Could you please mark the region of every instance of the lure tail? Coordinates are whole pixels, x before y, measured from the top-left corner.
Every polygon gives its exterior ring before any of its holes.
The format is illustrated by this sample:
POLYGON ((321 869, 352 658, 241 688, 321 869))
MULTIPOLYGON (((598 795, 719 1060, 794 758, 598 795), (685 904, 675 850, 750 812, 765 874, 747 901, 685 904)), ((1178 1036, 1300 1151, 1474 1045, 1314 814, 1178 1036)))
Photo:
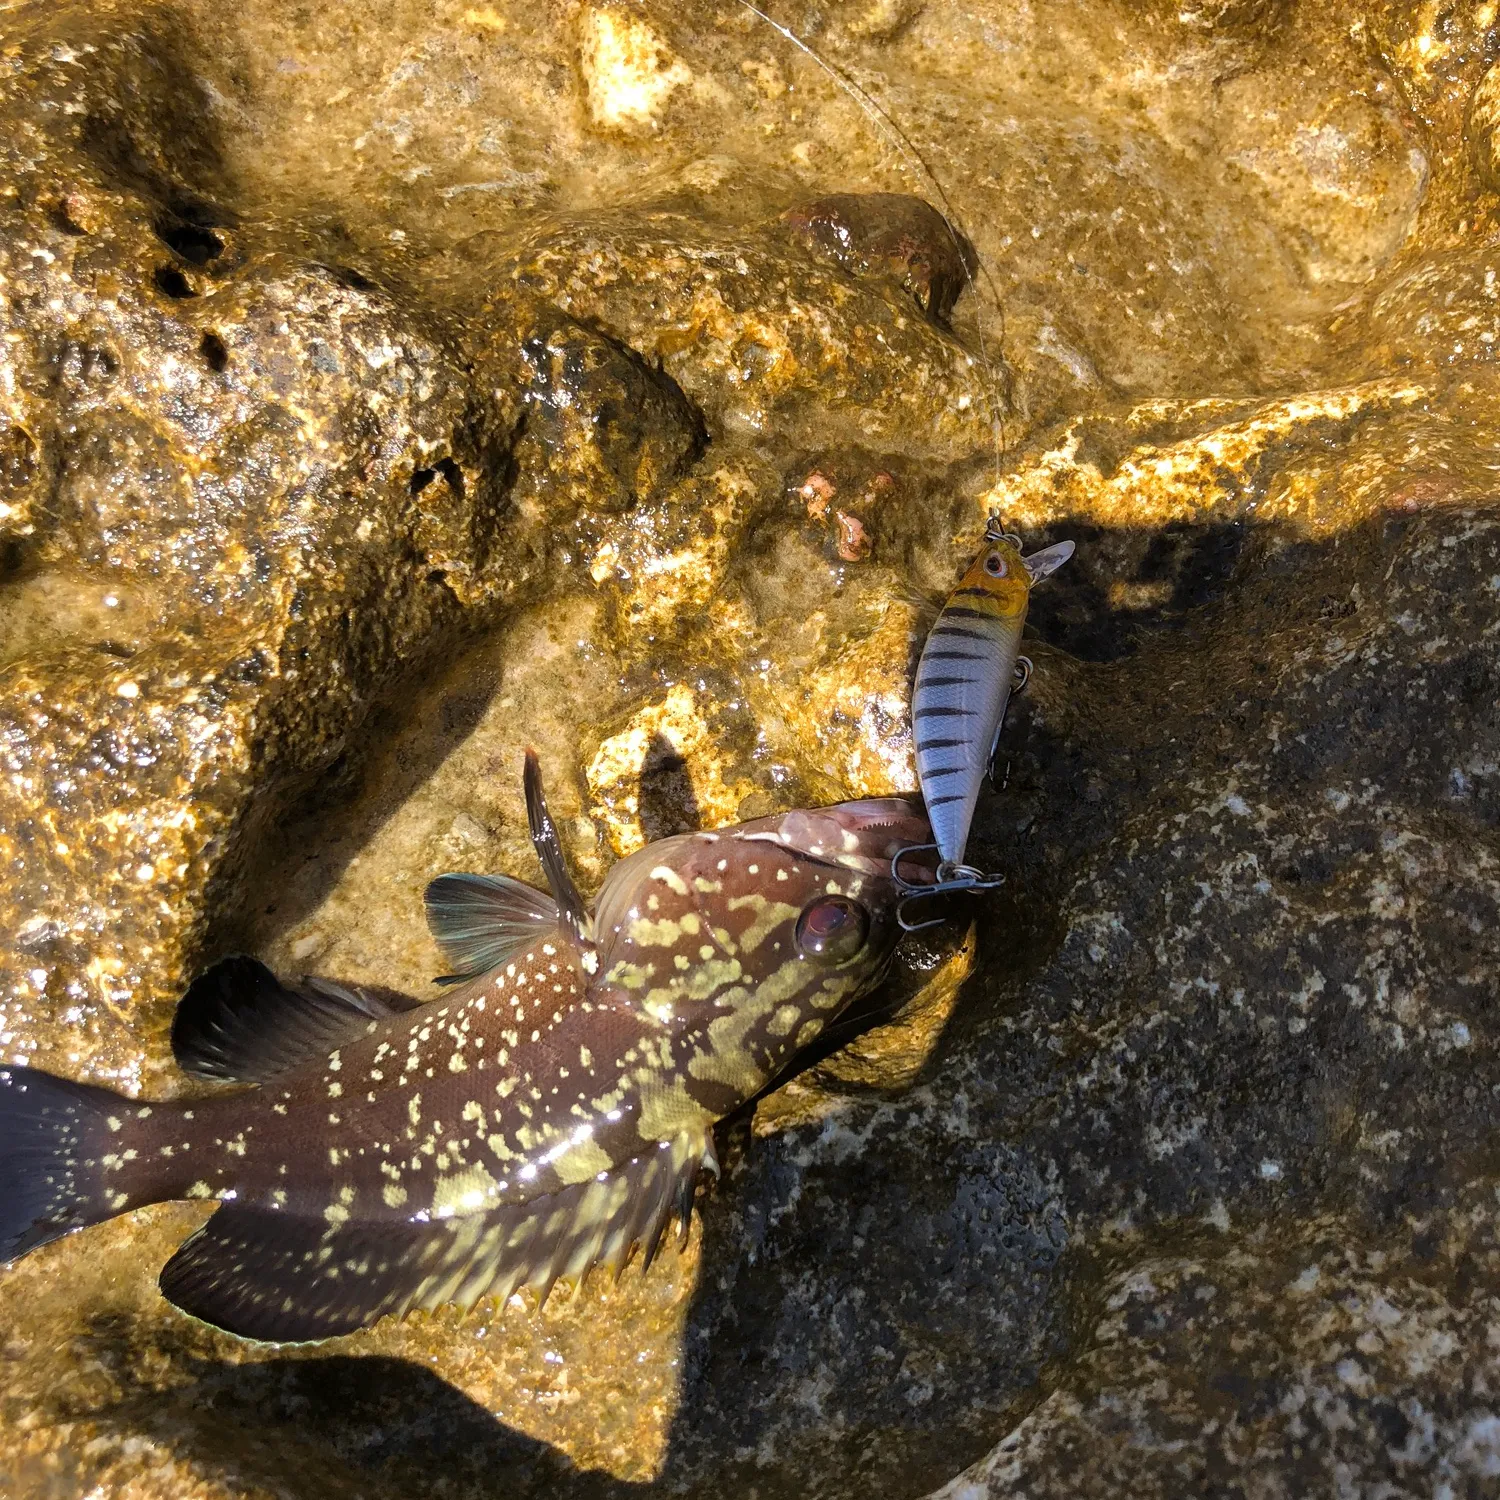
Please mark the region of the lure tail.
POLYGON ((0 1070, 0 1262, 7 1261, 72 1231, 114 1216, 129 1204, 111 1181, 105 1159, 115 1150, 110 1141, 129 1102, 114 1093, 23 1067, 0 1070))

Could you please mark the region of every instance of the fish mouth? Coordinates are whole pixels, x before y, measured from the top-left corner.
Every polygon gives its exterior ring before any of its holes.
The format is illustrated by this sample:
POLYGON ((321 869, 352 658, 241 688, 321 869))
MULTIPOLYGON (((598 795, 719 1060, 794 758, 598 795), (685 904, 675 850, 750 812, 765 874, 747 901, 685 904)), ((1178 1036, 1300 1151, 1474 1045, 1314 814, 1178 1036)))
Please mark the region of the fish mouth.
POLYGON ((912 884, 930 884, 936 880, 930 823, 917 802, 904 798, 880 798, 854 801, 814 810, 795 810, 756 821, 743 829, 741 837, 778 842, 808 858, 853 869, 867 875, 892 878, 899 858, 899 880, 912 884))

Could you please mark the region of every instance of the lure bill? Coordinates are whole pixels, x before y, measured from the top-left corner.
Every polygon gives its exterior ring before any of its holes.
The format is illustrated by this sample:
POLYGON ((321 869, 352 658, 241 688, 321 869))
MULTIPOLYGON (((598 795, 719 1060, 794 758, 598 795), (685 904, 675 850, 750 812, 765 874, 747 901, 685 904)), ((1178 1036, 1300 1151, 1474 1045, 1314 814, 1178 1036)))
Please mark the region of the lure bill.
POLYGON ((918 776, 939 858, 937 885, 922 888, 922 894, 998 883, 964 862, 968 837, 982 783, 989 771, 1010 697, 1029 678, 1031 663, 1019 653, 1031 589, 1067 561, 1075 549, 1071 541, 1061 542, 1023 558, 1018 539, 1004 533, 992 517, 981 551, 945 604, 924 645, 915 677, 912 714, 918 776))
POLYGON ((253 958, 226 958, 195 981, 180 1004, 171 1035, 177 1061, 192 1077, 242 1086, 188 1101, 145 1102, 22 1067, 0 1070, 0 1261, 140 1205, 175 1199, 217 1200, 217 1211, 168 1261, 159 1284, 176 1306, 210 1324, 256 1340, 298 1343, 346 1333, 412 1310, 581 1280, 595 1264, 619 1272, 637 1250, 649 1265, 674 1215, 685 1228, 700 1167, 716 1170, 710 1126, 770 1083, 850 1003, 882 978, 899 937, 900 848, 928 839, 927 820, 900 798, 854 802, 660 840, 613 866, 591 913, 576 892, 545 806, 535 756, 527 756, 526 792, 533 839, 552 886, 551 896, 504 876, 443 875, 426 892, 428 921, 456 981, 435 1001, 404 1004, 322 980, 286 984, 253 958))

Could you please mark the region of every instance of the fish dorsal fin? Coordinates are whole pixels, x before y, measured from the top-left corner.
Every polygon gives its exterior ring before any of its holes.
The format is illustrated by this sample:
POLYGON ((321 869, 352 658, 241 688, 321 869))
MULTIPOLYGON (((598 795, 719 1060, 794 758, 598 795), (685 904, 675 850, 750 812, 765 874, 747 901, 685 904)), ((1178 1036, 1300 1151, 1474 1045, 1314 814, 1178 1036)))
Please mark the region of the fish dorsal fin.
POLYGON ((639 1246, 648 1267, 675 1212, 686 1229, 699 1168, 714 1161, 707 1134, 689 1130, 608 1172, 550 1195, 476 1214, 421 1221, 350 1218, 332 1230, 325 1219, 228 1202, 178 1250, 160 1274, 160 1289, 183 1312, 243 1337, 277 1343, 316 1341, 368 1327, 383 1316, 455 1302, 467 1308, 486 1295, 504 1300, 522 1285, 534 1288, 544 1299, 561 1276, 580 1284, 592 1267, 601 1264, 619 1273, 639 1246))
POLYGON ((429 884, 423 896, 430 933, 455 972, 438 980, 442 984, 469 979, 497 967, 518 949, 539 939, 540 934, 560 926, 559 906, 544 893, 509 877, 458 873, 442 875, 429 884))
POLYGON ((244 955, 220 960, 192 982, 172 1019, 171 1045, 178 1064, 190 1076, 207 1080, 263 1083, 316 1058, 323 1058, 399 1011, 398 1006, 367 991, 319 979, 307 979, 297 988, 283 984, 265 964, 244 955))
POLYGON ((539 759, 534 749, 527 748, 523 781, 531 839, 556 902, 563 927, 579 942, 586 941, 591 931, 587 908, 569 872, 559 836, 547 808, 541 778, 539 759))
POLYGON ((1039 583, 1058 569, 1074 554, 1075 546, 1074 541, 1068 540, 1048 546, 1022 559, 1033 584, 1039 583))

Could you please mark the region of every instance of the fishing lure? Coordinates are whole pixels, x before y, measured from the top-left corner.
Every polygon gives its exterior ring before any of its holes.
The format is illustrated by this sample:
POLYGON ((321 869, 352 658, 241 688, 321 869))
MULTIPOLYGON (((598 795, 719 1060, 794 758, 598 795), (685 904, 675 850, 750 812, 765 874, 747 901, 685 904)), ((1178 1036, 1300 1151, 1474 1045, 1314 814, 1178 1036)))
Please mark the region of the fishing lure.
MULTIPOLYGON (((910 891, 915 896, 991 888, 1001 880, 964 863, 968 836, 982 782, 990 770, 1010 696, 1028 682, 1033 664, 1019 652, 1031 589, 1067 561, 1075 549, 1071 540, 1058 543, 1023 558, 1018 538, 1006 534, 993 516, 986 528, 985 545, 943 607, 925 643, 915 677, 912 714, 918 775, 939 859, 936 882, 910 891)), ((913 930, 903 909, 901 925, 913 930)))
POLYGON ((182 1198, 218 1200, 214 1216, 179 1248, 160 1275, 162 1292, 183 1311, 241 1336, 275 1342, 316 1340, 368 1326, 382 1316, 536 1287, 544 1297, 560 1276, 579 1282, 596 1263, 620 1271, 638 1246, 648 1266, 675 1211, 685 1233, 699 1167, 717 1170, 710 1126, 764 1087, 851 1002, 882 978, 900 934, 895 905, 916 867, 893 879, 896 852, 929 834, 926 820, 902 799, 859 801, 660 840, 613 866, 590 915, 570 877, 544 799, 535 755, 528 755, 525 781, 532 838, 552 887, 550 896, 505 876, 443 875, 426 892, 429 923, 459 982, 442 998, 400 1009, 372 993, 316 980, 289 987, 253 958, 224 959, 191 985, 173 1021, 176 1060, 194 1078, 256 1085, 186 1102, 145 1102, 22 1067, 0 1070, 0 1261, 142 1204, 182 1198))

